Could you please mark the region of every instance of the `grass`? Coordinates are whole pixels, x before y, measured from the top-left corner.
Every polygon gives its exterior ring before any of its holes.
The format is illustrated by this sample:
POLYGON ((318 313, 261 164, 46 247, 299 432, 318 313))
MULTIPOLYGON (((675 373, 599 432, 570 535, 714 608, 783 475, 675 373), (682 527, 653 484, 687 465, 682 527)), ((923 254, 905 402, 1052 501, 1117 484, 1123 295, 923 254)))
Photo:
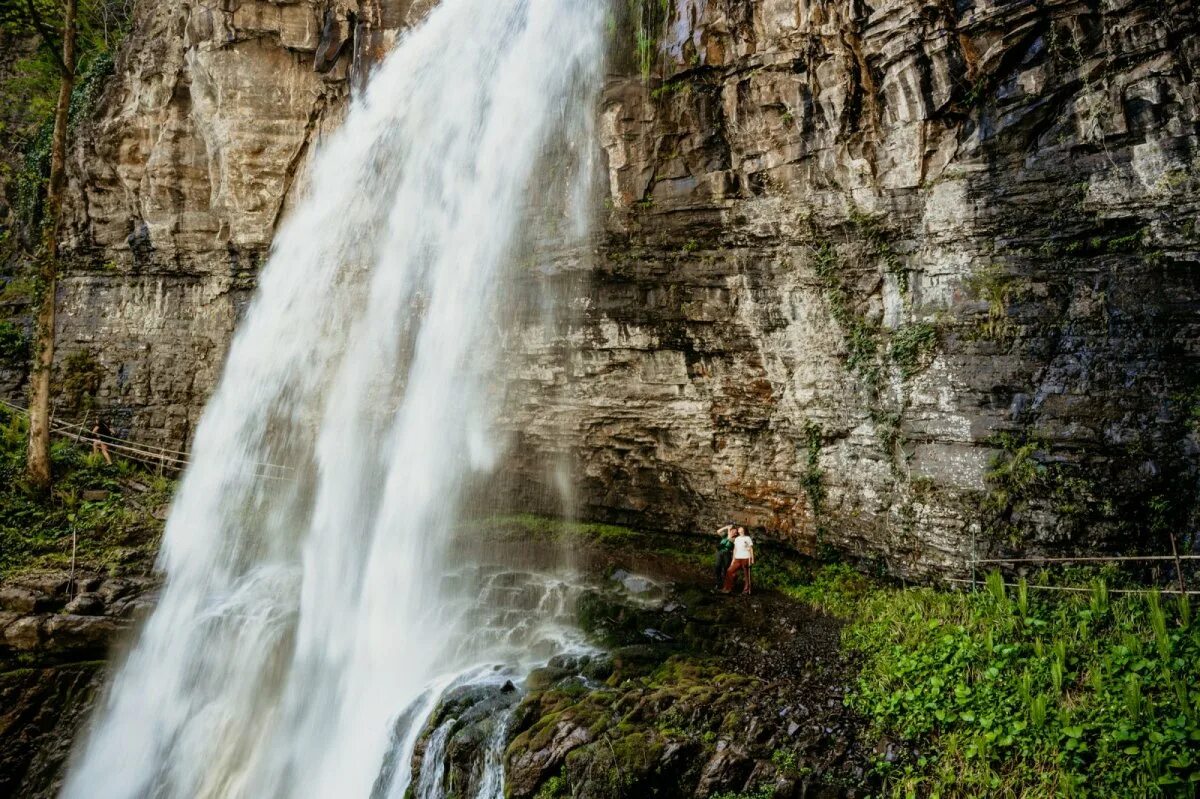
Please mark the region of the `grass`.
POLYGON ((52 493, 42 494, 30 489, 24 480, 27 427, 23 417, 0 411, 0 579, 31 570, 68 568, 71 562, 72 534, 77 535, 77 563, 80 568, 114 574, 147 571, 156 553, 163 525, 154 513, 169 501, 174 487, 173 482, 118 458, 110 465, 87 449, 64 442, 56 442, 51 449, 55 483, 52 493), (91 491, 108 492, 103 499, 84 500, 84 494, 91 491))

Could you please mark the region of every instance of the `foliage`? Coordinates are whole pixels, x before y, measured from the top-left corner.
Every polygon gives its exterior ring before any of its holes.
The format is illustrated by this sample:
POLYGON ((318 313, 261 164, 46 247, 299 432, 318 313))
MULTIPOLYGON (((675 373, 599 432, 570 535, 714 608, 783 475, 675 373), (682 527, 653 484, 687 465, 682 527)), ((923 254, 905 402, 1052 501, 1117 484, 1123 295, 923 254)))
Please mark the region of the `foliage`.
POLYGON ((556 775, 549 778, 541 787, 535 796, 535 799, 557 799, 570 795, 566 780, 560 775, 556 775))
POLYGON ((52 448, 52 462, 57 477, 54 492, 48 496, 31 490, 24 483, 27 424, 23 417, 0 411, 0 577, 29 569, 66 567, 70 564, 72 531, 77 534, 78 562, 84 568, 112 572, 145 570, 155 555, 162 525, 154 513, 170 500, 174 483, 118 459, 111 466, 85 449, 59 441, 52 448), (84 500, 85 491, 108 492, 104 499, 84 500))
POLYGON ((869 246, 874 255, 881 261, 887 273, 894 276, 902 293, 907 294, 910 288, 908 272, 892 247, 890 241, 891 234, 885 226, 883 217, 879 215, 872 215, 864 212, 856 206, 852 206, 849 218, 857 233, 869 246))
POLYGON ((63 407, 77 414, 91 410, 103 377, 103 370, 94 355, 89 350, 77 350, 66 357, 60 366, 58 378, 58 393, 63 407))
MULTIPOLYGON (((21 220, 31 230, 40 224, 46 183, 49 177, 53 126, 53 106, 40 110, 40 101, 35 103, 30 113, 39 119, 40 123, 30 138, 26 140, 22 167, 13 178, 17 197, 16 209, 21 220)), ((73 132, 81 121, 91 114, 114 67, 110 52, 102 52, 91 55, 73 89, 69 110, 69 131, 73 132)), ((57 72, 50 72, 50 78, 57 87, 57 72)), ((0 94, 8 94, 7 86, 0 94)), ((37 69, 46 69, 44 64, 37 69)))
MULTIPOLYGON (((1086 476, 1078 465, 1055 458, 1048 443, 1032 433, 998 433, 988 440, 998 451, 985 475, 987 490, 982 502, 985 530, 990 536, 1016 542, 1023 539, 1028 531, 1023 519, 1036 504, 1052 511, 1062 522, 1079 525, 1088 520, 1112 520, 1119 515, 1111 496, 1102 496, 1095 481, 1086 476)), ((1164 507, 1159 506, 1160 516, 1166 519, 1164 507)), ((1152 526, 1150 532, 1164 532, 1152 526)), ((1145 510, 1155 511, 1152 505, 1145 510)))
POLYGON ((828 242, 823 242, 813 250, 813 267, 820 284, 832 317, 842 329, 847 350, 846 367, 873 385, 878 375, 876 356, 879 349, 878 340, 879 335, 878 326, 853 309, 850 292, 842 280, 841 265, 836 249, 828 242))
POLYGON ((1007 274, 999 266, 993 265, 979 271, 967 281, 967 289, 977 299, 987 304, 987 316, 978 326, 975 337, 1002 342, 1008 342, 1015 336, 1016 327, 1008 314, 1008 307, 1018 296, 1018 289, 1016 279, 1007 274))
POLYGON ((801 482, 809 503, 809 507, 815 522, 817 542, 819 547, 825 530, 822 514, 825 495, 825 489, 823 481, 823 473, 820 463, 820 456, 823 443, 823 433, 820 426, 810 420, 806 420, 804 426, 804 436, 806 444, 806 454, 804 468, 801 474, 801 482))
POLYGON ((25 364, 30 356, 30 339, 19 327, 8 321, 0 321, 0 366, 20 366, 25 364))
POLYGON ((851 620, 843 632, 844 646, 862 658, 863 670, 847 705, 870 716, 882 733, 906 739, 917 754, 894 763, 877 763, 888 796, 1138 797, 1191 796, 1200 782, 1200 695, 1192 682, 1200 667, 1200 634, 1186 601, 1165 601, 1156 594, 1111 597, 1103 581, 1084 594, 1035 596, 1022 580, 1013 591, 994 573, 979 593, 950 593, 924 588, 897 589, 876 584, 845 568, 827 567, 810 583, 789 587, 791 595, 816 603, 851 620))
POLYGON ((893 332, 890 339, 890 358, 899 367, 902 377, 907 378, 914 376, 926 366, 937 348, 939 339, 937 327, 929 322, 919 322, 903 325, 893 332))
MULTIPOLYGON (((33 0, 42 24, 36 25, 25 4, 0 2, 0 27, 8 36, 40 43, 13 64, 12 75, 0 83, 0 101, 6 109, 0 137, 9 150, 23 154, 10 181, 15 191, 15 207, 29 237, 40 222, 42 197, 48 175, 54 108, 58 91, 60 74, 57 36, 61 34, 61 5, 47 0, 33 0), (38 30, 49 32, 51 40, 47 41, 38 30)), ((132 0, 80 0, 78 9, 77 80, 72 96, 69 117, 72 131, 93 110, 107 78, 113 72, 113 55, 127 29, 133 4, 132 0)))
POLYGON ((658 58, 659 35, 666 25, 670 12, 670 0, 628 0, 628 11, 633 30, 636 62, 643 80, 648 80, 658 58))

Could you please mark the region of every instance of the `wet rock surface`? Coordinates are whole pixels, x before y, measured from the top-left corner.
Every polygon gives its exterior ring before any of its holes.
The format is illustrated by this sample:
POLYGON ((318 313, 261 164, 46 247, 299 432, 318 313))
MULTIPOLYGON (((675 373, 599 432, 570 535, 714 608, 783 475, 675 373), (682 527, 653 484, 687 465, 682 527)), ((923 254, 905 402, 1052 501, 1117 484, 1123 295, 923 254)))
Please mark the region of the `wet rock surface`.
POLYGON ((620 593, 594 592, 580 600, 580 622, 608 647, 608 652, 544 688, 545 674, 527 684, 528 693, 514 714, 507 757, 509 795, 516 797, 534 796, 553 779, 561 796, 588 797, 659 796, 704 797, 723 792, 757 791, 767 785, 775 796, 866 796, 871 785, 867 773, 872 753, 862 722, 843 707, 843 692, 854 671, 838 652, 839 622, 778 595, 725 596, 694 587, 672 585, 665 601, 655 606, 632 604, 620 593))
POLYGON ((103 662, 93 661, 46 668, 36 667, 0 670, 0 797, 19 799, 48 799, 57 795, 71 747, 102 684, 105 671, 103 662))
MULTIPOLYGON (((578 544, 572 548, 587 588, 576 603, 577 622, 596 647, 596 651, 555 656, 514 686, 467 687, 451 694, 426 725, 414 761, 414 785, 428 780, 431 767, 448 788, 471 796, 478 787, 484 742, 494 730, 497 712, 504 718, 503 764, 506 796, 617 799, 634 796, 707 797, 730 792, 765 792, 778 797, 852 797, 869 795, 873 785, 870 766, 883 745, 867 732, 865 721, 844 706, 844 694, 858 670, 840 651, 840 621, 771 590, 725 596, 712 590, 683 540, 674 551, 623 539, 578 544)), ((521 537, 501 524, 494 526, 503 541, 521 537)))
POLYGON ((0 583, 0 797, 36 799, 56 796, 72 744, 104 680, 105 660, 118 640, 151 607, 156 583, 152 578, 113 578, 102 575, 47 572, 15 576, 0 583))

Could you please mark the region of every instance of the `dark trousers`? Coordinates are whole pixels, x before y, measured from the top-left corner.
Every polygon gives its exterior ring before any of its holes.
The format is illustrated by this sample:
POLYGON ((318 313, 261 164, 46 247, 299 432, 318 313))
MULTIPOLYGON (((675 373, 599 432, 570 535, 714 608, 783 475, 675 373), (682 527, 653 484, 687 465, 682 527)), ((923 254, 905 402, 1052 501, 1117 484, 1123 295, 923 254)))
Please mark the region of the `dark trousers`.
POLYGON ((750 593, 751 587, 750 573, 751 567, 749 559, 739 559, 731 561, 733 562, 725 574, 723 590, 727 592, 732 591, 738 571, 744 571, 744 582, 743 593, 750 593))
POLYGON ((715 580, 714 585, 717 590, 721 590, 723 586, 726 572, 729 568, 732 560, 732 552, 727 550, 725 551, 718 551, 716 558, 715 573, 715 580))

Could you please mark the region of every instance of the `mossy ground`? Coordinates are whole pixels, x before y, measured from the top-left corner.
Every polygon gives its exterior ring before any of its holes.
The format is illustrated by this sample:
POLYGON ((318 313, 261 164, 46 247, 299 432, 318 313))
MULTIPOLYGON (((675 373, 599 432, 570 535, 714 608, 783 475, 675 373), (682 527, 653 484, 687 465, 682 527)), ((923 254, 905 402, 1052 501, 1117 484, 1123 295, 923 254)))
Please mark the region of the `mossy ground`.
MULTIPOLYGON (((1091 587, 1083 593, 1040 593, 1027 587, 1006 587, 995 574, 975 593, 886 584, 840 565, 822 565, 763 547, 756 570, 756 584, 771 598, 768 612, 783 616, 805 607, 799 626, 762 628, 733 645, 776 649, 775 657, 741 659, 697 633, 697 626, 730 624, 721 604, 706 603, 694 588, 685 590, 689 618, 682 627, 658 620, 680 646, 656 662, 619 665, 600 692, 569 695, 552 690, 531 698, 556 714, 581 713, 607 737, 650 734, 657 745, 676 746, 688 741, 695 759, 712 753, 705 747, 747 723, 713 687, 721 681, 755 691, 778 691, 784 662, 792 657, 799 673, 812 668, 811 653, 786 651, 823 618, 840 618, 829 679, 845 678, 846 695, 836 710, 847 719, 865 719, 868 728, 847 731, 873 742, 868 772, 856 784, 876 797, 1193 797, 1200 794, 1200 694, 1194 680, 1200 672, 1200 634, 1189 602, 1153 594, 1110 594, 1103 575, 1074 572, 1065 581, 1091 587), (631 695, 639 696, 654 724, 629 716, 631 695)), ((580 546, 618 547, 610 563, 622 566, 629 546, 650 556, 641 562, 702 586, 711 571, 708 539, 646 534, 606 527, 509 516, 500 527, 564 536, 580 546)), ((580 619, 607 646, 628 645, 649 622, 636 613, 583 604, 580 619)), ((772 795, 774 774, 808 777, 822 765, 803 752, 778 747, 756 755, 787 766, 746 785, 741 796, 772 795)), ((546 796, 597 795, 582 774, 602 773, 583 748, 544 789, 546 796)), ((623 779, 644 779, 636 761, 616 764, 623 779)), ((638 740, 634 752, 653 751, 652 741, 638 740)), ((830 782, 845 784, 846 775, 834 773, 830 782)))

